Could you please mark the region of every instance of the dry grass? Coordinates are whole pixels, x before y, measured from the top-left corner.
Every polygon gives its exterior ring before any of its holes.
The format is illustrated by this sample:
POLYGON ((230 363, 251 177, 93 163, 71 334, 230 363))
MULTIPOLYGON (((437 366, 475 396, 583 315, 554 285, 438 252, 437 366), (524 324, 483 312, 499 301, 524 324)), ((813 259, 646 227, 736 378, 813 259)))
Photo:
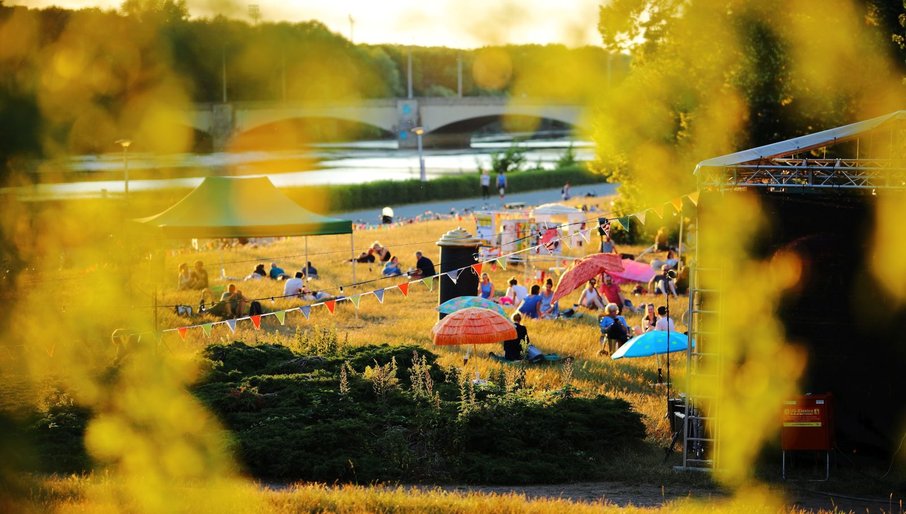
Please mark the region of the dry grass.
MULTIPOLYGON (((529 500, 514 494, 459 493, 345 486, 302 485, 276 491, 264 490, 252 483, 217 480, 202 485, 188 485, 179 510, 198 512, 223 509, 223 502, 210 502, 211 495, 234 502, 229 510, 285 512, 309 511, 350 512, 399 511, 471 512, 578 511, 636 511, 602 503, 576 504, 561 500, 529 500)), ((164 334, 162 343, 174 353, 191 353, 214 341, 274 342, 292 344, 296 330, 324 326, 333 327, 347 344, 418 344, 438 354, 442 365, 463 365, 464 348, 433 346, 429 332, 436 320, 437 291, 416 282, 406 298, 398 289, 388 289, 381 305, 373 295, 364 295, 358 309, 343 301, 332 315, 323 307, 315 307, 308 321, 298 311, 287 314, 284 326, 273 316, 264 317, 261 330, 255 330, 249 320, 239 322, 235 335, 223 324, 216 325, 209 337, 198 327, 187 330, 185 341, 172 331, 164 334)), ((598 355, 599 330, 593 318, 526 322, 532 341, 545 352, 574 357, 570 384, 582 394, 605 394, 625 399, 643 416, 650 445, 646 451, 619 459, 630 478, 633 469, 657 469, 644 476, 659 483, 670 483, 670 468, 659 463, 663 455, 658 449, 669 442, 664 386, 654 384, 658 362, 653 358, 616 361, 598 355)), ((221 250, 173 248, 132 266, 128 283, 136 313, 125 320, 150 326, 154 318, 149 299, 155 290, 159 305, 185 304, 198 306, 198 291, 176 291, 175 276, 179 262, 205 261, 214 285, 225 286, 227 282, 217 279, 221 266, 227 276, 244 277, 259 263, 278 262, 288 273, 300 268, 306 260, 303 239, 280 239, 263 246, 240 246, 221 250)), ((133 498, 120 480, 97 474, 86 478, 48 478, 33 490, 22 510, 71 512, 145 510, 147 498, 133 498)), ((355 234, 357 253, 377 239, 401 257, 403 269, 414 265, 414 251, 421 250, 438 262, 435 241, 444 233, 460 225, 474 232, 472 219, 433 221, 355 234)), ((314 288, 337 292, 340 285, 352 283, 349 236, 309 238, 309 259, 318 267, 321 278, 313 283, 314 288)), ((269 280, 237 281, 247 297, 262 299, 266 312, 299 306, 296 300, 275 298, 282 294, 282 283, 269 280)), ((109 268, 103 263, 74 263, 60 274, 61 294, 71 298, 109 268)), ((562 365, 529 367, 526 376, 528 385, 539 390, 560 389, 568 378, 562 365)), ((346 294, 363 293, 404 282, 401 278, 380 280, 380 266, 357 265, 357 281, 376 280, 346 294)), ((484 357, 487 351, 499 349, 495 345, 478 347, 465 372, 486 377, 503 365, 484 357)), ((505 269, 491 267, 486 269, 501 293, 508 277, 516 275, 522 284, 530 283, 535 270, 516 266, 505 269)), ((752 510, 753 502, 744 503, 670 504, 661 510, 752 510)), ((173 328, 186 325, 187 319, 176 316, 171 309, 159 308, 157 319, 160 328, 173 328)), ((673 356, 673 382, 682 385, 684 365, 682 356, 673 356)), ((671 306, 678 320, 687 307, 681 300, 671 306)), ((590 248, 568 249, 567 255, 580 256, 590 248)), ((190 323, 214 322, 212 317, 193 318, 190 323)), ((578 297, 576 292, 560 303, 565 307, 578 297)), ((651 296, 632 297, 635 303, 654 300, 651 296)), ((627 316, 631 324, 638 325, 638 317, 627 316)), ((638 252, 641 248, 620 248, 628 252, 638 252)), ((110 355, 96 355, 92 359, 105 359, 110 355)), ((764 507, 776 512, 775 504, 764 507)))
MULTIPOLYGON (((164 336, 168 344, 202 346, 212 340, 229 341, 233 340, 283 342, 292 337, 297 327, 330 326, 336 329, 341 339, 352 345, 377 344, 418 344, 440 355, 441 364, 462 366, 467 350, 475 353, 466 366, 467 373, 485 377, 502 365, 486 357, 488 351, 501 351, 497 344, 474 347, 434 347, 430 331, 437 319, 438 288, 430 290, 423 283, 411 283, 407 298, 394 285, 406 282, 406 278, 381 279, 380 265, 356 264, 356 280, 371 281, 352 291, 346 286, 344 294, 363 294, 358 310, 349 302, 339 302, 333 315, 323 306, 315 306, 308 321, 299 311, 288 312, 283 327, 274 316, 263 317, 261 331, 256 331, 249 320, 239 321, 235 335, 225 324, 215 325, 209 337, 200 328, 188 329, 184 343, 174 331, 164 336), (369 291, 388 287, 382 305, 369 291)), ((572 385, 583 394, 604 394, 625 399, 644 416, 649 439, 661 445, 669 443, 670 435, 665 416, 665 386, 656 384, 658 363, 665 368, 664 358, 625 359, 617 362, 598 354, 600 333, 593 313, 582 318, 570 320, 529 320, 525 322, 532 342, 545 352, 574 358, 572 385)), ((216 279, 222 266, 227 277, 247 276, 257 263, 264 263, 268 269, 274 260, 290 274, 302 267, 305 261, 303 238, 284 238, 262 246, 245 245, 221 250, 173 250, 166 255, 164 266, 175 284, 175 270, 180 262, 204 261, 212 278, 212 285, 226 286, 227 281, 216 279)), ((438 263, 438 247, 434 244, 444 233, 460 226, 474 233, 474 222, 470 217, 459 220, 436 220, 355 234, 357 253, 377 239, 400 258, 403 270, 415 265, 414 251, 420 250, 438 263)), ((320 279, 310 282, 313 288, 339 294, 339 286, 352 283, 349 236, 325 236, 308 239, 309 258, 319 270, 320 279)), ((296 299, 281 299, 283 282, 268 280, 235 281, 247 297, 261 299, 266 312, 292 308, 304 304, 296 299)), ((515 276, 524 285, 534 284, 537 271, 550 269, 557 262, 543 261, 531 266, 485 266, 499 295, 503 293, 509 276, 515 276)), ((557 389, 563 386, 561 366, 532 366, 527 373, 528 385, 541 390, 557 389)), ((160 303, 166 305, 181 303, 198 306, 198 291, 177 291, 171 286, 160 293, 160 303)), ((208 316, 192 320, 178 317, 169 309, 159 309, 162 329, 218 320, 208 316)), ((685 356, 673 355, 671 373, 674 384, 682 382, 685 356)), ((628 286, 623 286, 624 295, 636 304, 650 301, 660 305, 664 299, 651 295, 631 296, 628 286)), ((683 296, 670 305, 678 320, 688 307, 683 296)), ((594 244, 566 250, 564 255, 578 257, 592 251, 594 244)), ((560 301, 562 309, 579 300, 577 291, 560 301)), ((629 324, 639 326, 639 316, 626 314, 629 324)), ((640 252, 641 247, 628 247, 621 251, 640 252)))

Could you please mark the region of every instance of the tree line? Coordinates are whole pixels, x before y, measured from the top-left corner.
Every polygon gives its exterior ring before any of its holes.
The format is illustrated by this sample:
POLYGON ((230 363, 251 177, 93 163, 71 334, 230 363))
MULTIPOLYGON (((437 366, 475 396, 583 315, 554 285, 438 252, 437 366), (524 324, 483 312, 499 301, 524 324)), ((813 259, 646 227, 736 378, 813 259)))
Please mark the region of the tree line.
POLYGON ((627 73, 628 56, 615 56, 601 47, 568 48, 560 45, 495 46, 471 50, 446 48, 354 44, 317 21, 252 23, 225 17, 190 19, 183 0, 126 0, 118 10, 45 8, 39 10, 0 2, 0 116, 0 166, 16 167, 16 159, 111 151, 109 142, 126 134, 144 131, 141 139, 150 151, 166 151, 186 147, 179 137, 153 143, 156 133, 166 132, 154 119, 168 116, 160 106, 187 109, 192 103, 265 101, 324 102, 407 96, 408 62, 411 54, 413 95, 418 96, 453 96, 459 93, 458 70, 462 65, 462 94, 466 96, 508 95, 573 103, 589 101, 603 88, 627 73), (144 126, 155 122, 156 130, 144 126))

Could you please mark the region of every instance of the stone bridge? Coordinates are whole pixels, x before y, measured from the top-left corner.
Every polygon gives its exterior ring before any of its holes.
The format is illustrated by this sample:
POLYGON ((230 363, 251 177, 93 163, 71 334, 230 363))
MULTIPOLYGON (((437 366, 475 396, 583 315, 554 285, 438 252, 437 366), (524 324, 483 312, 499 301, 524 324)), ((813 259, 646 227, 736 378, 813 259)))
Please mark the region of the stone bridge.
POLYGON ((211 136, 215 150, 225 149, 235 135, 271 124, 297 119, 318 118, 336 119, 366 124, 395 135, 401 147, 407 148, 416 146, 416 138, 410 131, 416 127, 423 127, 427 143, 443 146, 467 146, 472 132, 494 121, 504 119, 552 120, 581 129, 589 128, 584 106, 504 97, 421 97, 408 99, 377 99, 346 103, 324 104, 274 102, 241 102, 221 104, 196 104, 187 119, 194 129, 211 136))

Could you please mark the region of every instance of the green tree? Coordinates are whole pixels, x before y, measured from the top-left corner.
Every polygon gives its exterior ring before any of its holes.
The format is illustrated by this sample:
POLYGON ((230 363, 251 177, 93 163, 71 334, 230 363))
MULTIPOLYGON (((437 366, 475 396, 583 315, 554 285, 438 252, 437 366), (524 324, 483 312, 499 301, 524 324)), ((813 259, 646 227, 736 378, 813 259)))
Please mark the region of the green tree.
POLYGON ((753 3, 739 0, 615 0, 600 9, 599 29, 607 50, 630 52, 634 63, 629 75, 600 102, 595 138, 598 143, 597 169, 621 184, 622 207, 629 209, 658 204, 694 188, 693 168, 701 160, 752 146, 760 145, 894 110, 903 93, 900 66, 890 58, 890 26, 871 21, 871 1, 854 4, 838 0, 820 10, 788 5, 778 0, 753 3), (846 69, 864 70, 856 77, 846 69))
POLYGON ((170 24, 182 21, 187 20, 189 16, 187 5, 185 0, 125 0, 121 6, 121 10, 126 16, 133 17, 143 22, 148 22, 160 24, 170 24))

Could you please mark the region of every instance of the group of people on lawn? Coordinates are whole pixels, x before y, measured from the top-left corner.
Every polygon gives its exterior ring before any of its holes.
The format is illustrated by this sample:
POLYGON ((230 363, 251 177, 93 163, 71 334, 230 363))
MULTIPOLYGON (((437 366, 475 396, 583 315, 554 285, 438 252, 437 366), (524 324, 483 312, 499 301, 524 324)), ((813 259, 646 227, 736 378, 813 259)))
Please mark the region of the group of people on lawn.
MULTIPOLYGON (((194 269, 190 271, 187 263, 180 264, 178 268, 177 289, 182 290, 194 289, 203 291, 199 312, 206 312, 226 318, 236 317, 255 309, 257 302, 248 299, 234 283, 230 283, 221 295, 218 301, 206 309, 205 298, 210 295, 208 274, 202 261, 196 261, 194 269)), ((318 270, 308 261, 305 266, 291 276, 275 262, 270 263, 270 269, 266 270, 264 263, 257 264, 252 272, 243 279, 247 281, 267 279, 283 282, 283 297, 297 297, 306 301, 319 301, 332 297, 328 293, 310 289, 306 282, 318 278, 318 270)), ((363 252, 355 261, 370 263, 379 260, 386 263, 381 275, 386 276, 407 275, 413 278, 434 276, 436 272, 433 262, 420 251, 415 252, 416 263, 415 268, 405 273, 400 269, 398 258, 392 255, 386 247, 375 241, 367 252, 363 252)))
MULTIPOLYGON (((636 307, 625 296, 609 274, 601 273, 602 284, 598 288, 596 277, 589 280, 580 295, 578 304, 561 313, 558 303, 553 301, 554 283, 549 277, 543 286, 536 284, 529 289, 519 283, 515 276, 509 277, 507 291, 498 299, 488 273, 482 273, 477 290, 477 296, 515 307, 512 317, 518 338, 504 342, 504 360, 517 360, 522 358, 522 352, 528 342, 527 330, 521 323, 525 318, 546 320, 564 317, 574 317, 580 310, 597 311, 601 333, 602 353, 611 353, 630 338, 635 331, 622 315, 624 310, 636 314, 644 314, 637 332, 642 333, 654 330, 675 330, 675 325, 664 305, 656 308, 653 302, 636 307)), ((296 297, 308 301, 318 301, 331 297, 327 293, 310 289, 305 282, 319 276, 309 260, 305 266, 291 277, 276 263, 271 263, 270 270, 266 270, 264 264, 258 264, 245 280, 271 279, 284 282, 283 297, 296 297)), ((384 262, 382 275, 386 277, 404 275, 417 279, 437 275, 433 262, 420 251, 415 252, 416 265, 404 274, 397 257, 376 240, 368 249, 353 260, 360 263, 384 262)), ((678 263, 665 241, 665 235, 660 230, 655 240, 656 250, 667 251, 666 259, 653 264, 660 266, 660 272, 648 282, 648 289, 651 293, 677 296, 675 276, 671 271, 678 263)), ((217 302, 206 311, 227 318, 233 318, 257 307, 260 315, 260 303, 247 299, 234 283, 230 283, 217 302)), ((183 262, 178 268, 178 289, 202 289, 202 312, 209 279, 202 261, 196 261, 192 270, 183 262)), ((602 241, 602 250, 617 251, 608 237, 606 242, 602 241)))

